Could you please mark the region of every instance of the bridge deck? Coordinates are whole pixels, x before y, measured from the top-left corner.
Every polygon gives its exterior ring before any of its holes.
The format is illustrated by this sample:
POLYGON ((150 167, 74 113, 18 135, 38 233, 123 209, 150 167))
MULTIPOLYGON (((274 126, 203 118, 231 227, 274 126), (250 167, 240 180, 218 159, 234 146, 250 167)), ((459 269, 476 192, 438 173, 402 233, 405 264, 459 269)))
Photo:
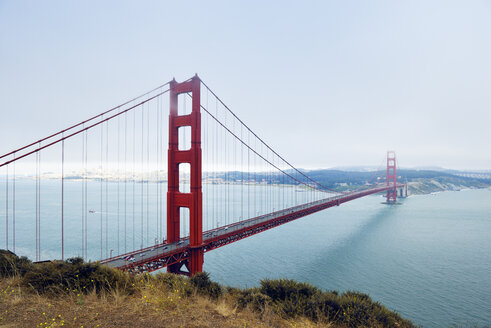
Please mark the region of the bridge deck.
MULTIPOLYGON (((336 206, 349 201, 369 195, 386 191, 395 188, 392 186, 380 185, 370 189, 348 193, 285 209, 232 224, 204 232, 202 246, 205 252, 212 250, 258 233, 330 207, 336 206)), ((124 270, 139 272, 149 272, 154 271, 175 263, 181 262, 189 258, 190 254, 189 249, 189 238, 186 237, 175 243, 164 243, 107 259, 100 262, 107 265, 124 270)), ((397 185, 397 189, 403 187, 403 185, 397 185)))

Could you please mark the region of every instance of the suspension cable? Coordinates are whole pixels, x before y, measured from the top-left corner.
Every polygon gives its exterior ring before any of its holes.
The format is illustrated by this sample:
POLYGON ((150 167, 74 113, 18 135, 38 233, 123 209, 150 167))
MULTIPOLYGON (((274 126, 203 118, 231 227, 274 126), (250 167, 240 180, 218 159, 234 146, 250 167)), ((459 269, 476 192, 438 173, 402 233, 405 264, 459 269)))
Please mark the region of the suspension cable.
POLYGON ((132 99, 127 101, 124 103, 110 109, 104 112, 94 116, 81 122, 43 138, 8 153, 0 156, 0 159, 30 147, 39 143, 47 140, 53 137, 68 131, 102 116, 122 107, 130 103, 151 93, 163 87, 167 86, 171 82, 169 81, 164 84, 145 93, 132 99))
MULTIPOLYGON (((333 190, 329 188, 322 185, 308 176, 297 169, 276 152, 258 136, 228 107, 208 86, 207 84, 200 79, 201 83, 210 91, 227 110, 242 124, 260 141, 277 156, 293 169, 312 182, 322 188, 318 191, 322 191, 322 189, 328 190, 332 192, 342 194, 341 192, 333 190)), ((279 171, 283 172, 282 170, 279 171)))
MULTIPOLYGON (((304 182, 299 180, 291 175, 285 171, 281 169, 255 150, 241 139, 227 127, 202 105, 199 106, 216 121, 220 125, 233 136, 239 140, 243 144, 251 151, 261 158, 266 162, 282 173, 287 175, 299 183, 313 188, 313 187, 304 182)), ((326 192, 326 190, 335 193, 339 194, 343 194, 343 193, 323 186, 310 178, 292 166, 286 161, 281 159, 291 167, 297 172, 302 175, 306 177, 317 185, 323 189, 314 188, 320 191, 326 192)), ((248 127, 244 125, 253 135, 255 135, 248 127)), ((269 149, 276 154, 275 152, 271 150, 267 144, 263 143, 269 149)), ((187 95, 191 97, 190 93, 187 95)))
MULTIPOLYGON (((170 89, 168 89, 155 95, 125 110, 115 114, 111 116, 101 120, 93 124, 70 134, 52 142, 20 156, 15 159, 16 160, 23 158, 60 142, 63 140, 70 138, 92 128, 112 119, 118 116, 150 101, 170 91, 170 89)), ((0 164, 0 167, 7 165, 15 160, 10 160, 0 164)), ((5 157, 7 155, 2 155, 0 158, 5 157)))

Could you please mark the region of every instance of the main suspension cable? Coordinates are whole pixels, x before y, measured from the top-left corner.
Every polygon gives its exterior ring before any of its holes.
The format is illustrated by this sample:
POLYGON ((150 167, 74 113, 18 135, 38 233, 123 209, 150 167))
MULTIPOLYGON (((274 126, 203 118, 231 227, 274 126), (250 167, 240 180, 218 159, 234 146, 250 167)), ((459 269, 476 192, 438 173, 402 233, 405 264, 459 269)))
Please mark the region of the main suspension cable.
MULTIPOLYGON (((321 189, 324 189, 335 193, 342 194, 341 192, 331 189, 319 183, 300 171, 287 161, 275 151, 258 136, 228 107, 213 91, 209 88, 207 84, 200 79, 201 82, 216 98, 232 115, 262 143, 277 156, 289 166, 293 169, 312 182, 320 187, 319 191, 324 191, 321 189)), ((283 171, 277 168, 278 170, 283 171)))
MULTIPOLYGON (((15 159, 16 160, 23 158, 60 142, 67 139, 79 134, 86 130, 88 130, 92 128, 110 120, 116 117, 150 101, 170 91, 170 89, 168 89, 155 95, 125 110, 108 117, 97 122, 89 126, 88 126, 61 138, 36 149, 20 156, 15 159)), ((13 159, 0 164, 0 167, 7 165, 14 161, 13 159)), ((7 156, 8 155, 2 155, 0 158, 7 156)), ((100 116, 102 115, 97 115, 100 116)), ((43 139, 44 140, 47 138, 43 139)))
POLYGON ((64 129, 48 136, 44 138, 40 139, 25 146, 19 148, 6 154, 0 156, 0 159, 25 149, 42 142, 52 138, 53 137, 61 134, 93 120, 97 118, 102 117, 107 114, 128 104, 153 92, 166 86, 170 84, 170 81, 164 84, 145 93, 132 99, 127 101, 124 103, 110 109, 104 112, 94 116, 81 122, 64 129))

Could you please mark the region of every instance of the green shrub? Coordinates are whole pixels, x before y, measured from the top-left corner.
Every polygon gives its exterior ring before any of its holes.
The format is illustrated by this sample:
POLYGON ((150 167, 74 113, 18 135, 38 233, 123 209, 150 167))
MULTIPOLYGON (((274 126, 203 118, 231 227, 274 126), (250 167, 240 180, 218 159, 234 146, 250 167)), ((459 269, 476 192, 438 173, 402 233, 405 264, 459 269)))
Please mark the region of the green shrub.
POLYGON ((158 282, 168 290, 180 293, 183 296, 190 296, 194 293, 195 289, 189 282, 188 278, 184 276, 171 273, 167 273, 163 272, 164 273, 159 273, 154 276, 157 282, 158 282))
POLYGON ((208 272, 201 272, 194 275, 189 279, 192 286, 194 286, 199 294, 205 295, 215 299, 222 295, 222 290, 221 286, 217 283, 210 280, 208 272))
POLYGON ((117 290, 123 293, 132 294, 138 286, 159 284, 163 288, 187 297, 197 294, 204 295, 216 300, 225 293, 233 299, 238 310, 248 308, 262 314, 267 307, 286 318, 302 316, 314 321, 331 322, 344 327, 390 327, 411 328, 415 327, 412 323, 379 303, 372 300, 367 294, 351 291, 340 294, 335 291, 324 292, 310 284, 286 279, 273 280, 267 279, 261 281, 259 288, 243 289, 224 287, 210 280, 209 274, 205 272, 196 274, 190 278, 168 273, 160 273, 156 275, 145 274, 136 276, 96 263, 86 263, 80 258, 72 258, 65 261, 56 261, 41 263, 33 263, 24 257, 20 258, 10 251, 0 250, 0 277, 20 276, 22 285, 27 286, 40 293, 52 293, 56 294, 75 291, 81 293, 117 290))
MULTIPOLYGON (((396 313, 389 310, 377 302, 372 301, 370 297, 366 294, 350 291, 344 293, 340 295, 335 291, 324 292, 317 288, 307 283, 302 283, 291 280, 284 279, 274 280, 267 279, 262 281, 258 292, 266 296, 270 299, 271 309, 286 318, 292 318, 298 316, 303 316, 315 321, 326 321, 335 322, 343 326, 352 327, 392 327, 396 326, 403 327, 416 327, 409 321, 404 319, 396 313)), ((242 294, 238 300, 239 307, 253 302, 253 297, 254 289, 246 293, 242 294)))
POLYGON ((101 265, 97 263, 84 263, 81 258, 73 258, 65 261, 56 261, 34 264, 29 272, 25 274, 22 280, 22 285, 30 287, 40 293, 58 293, 68 291, 77 291, 82 293, 86 293, 94 290, 98 292, 103 291, 118 290, 128 294, 134 292, 134 278, 130 275, 118 270, 101 265))
POLYGON ((32 268, 32 264, 30 260, 27 259, 27 257, 19 257, 11 251, 5 250, 0 250, 0 277, 10 277, 18 275, 22 276, 32 268))
POLYGON ((321 293, 319 289, 307 283, 302 283, 291 280, 284 279, 274 280, 266 279, 261 281, 260 293, 266 295, 271 298, 273 309, 278 313, 287 318, 292 318, 299 315, 301 316, 305 316, 313 320, 317 320, 319 310, 318 309, 318 298, 321 293))
POLYGON ((340 310, 334 320, 340 322, 349 327, 370 326, 395 327, 393 326, 406 327, 416 327, 408 320, 404 319, 397 313, 389 310, 378 302, 374 302, 367 294, 357 292, 349 291, 340 295, 338 300, 340 306, 340 310))
POLYGON ((289 299, 307 299, 320 292, 320 290, 310 284, 306 283, 301 283, 294 280, 282 279, 276 280, 266 279, 261 281, 260 286, 260 292, 264 294, 269 296, 273 301, 281 301, 289 299))
POLYGON ((254 311, 261 313, 263 313, 266 307, 266 306, 270 305, 272 300, 269 296, 263 294, 256 288, 252 289, 236 290, 234 295, 235 299, 235 305, 238 310, 242 310, 247 307, 251 308, 254 311))
POLYGON ((341 310, 341 306, 339 302, 338 292, 324 292, 317 300, 317 308, 319 311, 319 315, 329 320, 334 321, 337 319, 339 314, 341 310))

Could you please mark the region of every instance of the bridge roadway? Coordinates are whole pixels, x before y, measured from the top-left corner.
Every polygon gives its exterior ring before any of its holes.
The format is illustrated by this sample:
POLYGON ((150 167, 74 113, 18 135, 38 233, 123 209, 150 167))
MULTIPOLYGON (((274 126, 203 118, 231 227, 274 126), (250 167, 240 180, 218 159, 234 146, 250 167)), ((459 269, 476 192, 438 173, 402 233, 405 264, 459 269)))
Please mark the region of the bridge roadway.
MULTIPOLYGON (((250 236, 286 223, 313 213, 356 199, 369 195, 386 191, 394 188, 393 186, 382 185, 378 185, 372 188, 343 194, 327 198, 309 203, 288 208, 235 223, 210 230, 204 232, 202 246, 205 252, 212 250, 250 236)), ((189 237, 185 237, 174 243, 163 243, 157 245, 103 260, 100 262, 109 266, 132 272, 149 272, 154 271, 175 263, 186 261, 190 256, 189 237)), ((405 185, 397 184, 396 188, 401 188, 405 185)))

